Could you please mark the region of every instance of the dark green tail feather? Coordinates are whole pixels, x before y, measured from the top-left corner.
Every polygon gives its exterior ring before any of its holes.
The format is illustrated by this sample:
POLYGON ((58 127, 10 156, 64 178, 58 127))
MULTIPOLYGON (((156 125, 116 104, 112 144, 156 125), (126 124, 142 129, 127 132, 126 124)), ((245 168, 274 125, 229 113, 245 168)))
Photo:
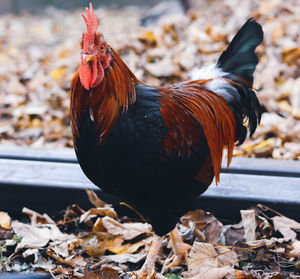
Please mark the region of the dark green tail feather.
POLYGON ((262 42, 263 38, 263 33, 261 25, 256 22, 252 17, 246 22, 233 39, 228 48, 224 51, 220 57, 217 62, 217 66, 223 69, 224 73, 225 72, 231 73, 244 78, 251 84, 253 83, 253 73, 257 64, 258 64, 258 59, 255 53, 256 47, 262 42))
POLYGON ((261 117, 261 107, 252 86, 253 82, 253 74, 257 64, 258 64, 258 59, 255 53, 255 49, 263 41, 263 33, 261 25, 251 18, 246 22, 233 39, 229 46, 222 54, 218 60, 216 66, 222 69, 222 71, 227 73, 224 77, 236 82, 238 85, 232 90, 227 89, 228 93, 230 93, 230 97, 226 94, 219 94, 224 97, 231 109, 235 117, 237 125, 237 137, 238 145, 243 143, 247 134, 247 129, 245 125, 245 119, 248 119, 248 126, 251 136, 256 129, 261 117), (235 92, 239 92, 237 97, 235 92))

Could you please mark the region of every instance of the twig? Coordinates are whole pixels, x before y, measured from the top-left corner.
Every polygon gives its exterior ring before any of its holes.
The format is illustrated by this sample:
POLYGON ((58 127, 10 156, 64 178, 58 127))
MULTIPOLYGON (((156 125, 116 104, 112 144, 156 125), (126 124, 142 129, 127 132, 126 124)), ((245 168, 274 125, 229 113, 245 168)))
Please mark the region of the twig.
POLYGON ((43 258, 44 262, 45 261, 49 272, 54 279, 58 279, 56 277, 52 272, 48 262, 47 259, 43 258))

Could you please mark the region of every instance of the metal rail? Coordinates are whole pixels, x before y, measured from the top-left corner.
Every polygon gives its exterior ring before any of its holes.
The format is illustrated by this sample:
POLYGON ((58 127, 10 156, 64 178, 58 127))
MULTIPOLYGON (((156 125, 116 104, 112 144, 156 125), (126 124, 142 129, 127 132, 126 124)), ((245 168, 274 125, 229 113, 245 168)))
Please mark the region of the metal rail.
MULTIPOLYGON (((85 193, 85 189, 92 189, 98 192, 103 199, 115 204, 119 209, 123 210, 119 204, 120 200, 114 197, 105 194, 89 181, 82 172, 78 164, 72 149, 53 150, 41 149, 33 149, 22 147, 8 147, 0 146, 0 198, 1 210, 5 210, 14 215, 19 215, 24 206, 43 212, 54 214, 71 204, 78 203, 84 208, 89 208, 90 205, 85 193)), ((199 207, 212 212, 219 218, 234 220, 240 219, 239 210, 258 203, 263 203, 296 220, 300 220, 300 162, 292 162, 261 159, 234 158, 231 167, 223 171, 221 175, 221 183, 216 187, 214 182, 209 188, 199 199, 199 207)))

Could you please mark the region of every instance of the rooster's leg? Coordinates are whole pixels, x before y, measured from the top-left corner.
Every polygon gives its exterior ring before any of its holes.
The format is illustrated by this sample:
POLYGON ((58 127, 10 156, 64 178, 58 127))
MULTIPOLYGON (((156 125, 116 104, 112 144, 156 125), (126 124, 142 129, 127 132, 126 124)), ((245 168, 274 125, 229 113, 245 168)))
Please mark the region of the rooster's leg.
POLYGON ((191 248, 191 246, 183 242, 182 237, 179 232, 177 228, 176 228, 170 232, 171 243, 172 245, 173 255, 171 259, 170 258, 170 262, 165 268, 165 270, 167 270, 172 267, 175 267, 183 263, 186 263, 188 252, 191 248))
POLYGON ((135 276, 135 278, 140 279, 154 279, 156 274, 155 267, 155 263, 161 247, 163 238, 155 235, 148 254, 144 264, 143 265, 141 269, 137 272, 137 276, 135 276))

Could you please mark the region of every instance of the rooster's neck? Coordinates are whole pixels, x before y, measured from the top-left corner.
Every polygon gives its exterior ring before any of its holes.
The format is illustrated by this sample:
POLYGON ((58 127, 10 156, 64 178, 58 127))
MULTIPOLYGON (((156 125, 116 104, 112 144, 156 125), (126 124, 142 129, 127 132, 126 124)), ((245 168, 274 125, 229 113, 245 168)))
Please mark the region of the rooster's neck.
POLYGON ((91 119, 94 123, 94 128, 99 144, 103 144, 116 123, 120 113, 127 111, 129 105, 134 103, 136 97, 135 84, 140 82, 130 70, 114 50, 110 48, 112 59, 110 66, 105 70, 105 74, 103 79, 99 86, 93 88, 89 91, 85 90, 80 82, 80 79, 78 73, 74 76, 72 83, 71 102, 71 124, 72 130, 75 140, 80 137, 80 122, 88 112, 91 114, 91 119))

